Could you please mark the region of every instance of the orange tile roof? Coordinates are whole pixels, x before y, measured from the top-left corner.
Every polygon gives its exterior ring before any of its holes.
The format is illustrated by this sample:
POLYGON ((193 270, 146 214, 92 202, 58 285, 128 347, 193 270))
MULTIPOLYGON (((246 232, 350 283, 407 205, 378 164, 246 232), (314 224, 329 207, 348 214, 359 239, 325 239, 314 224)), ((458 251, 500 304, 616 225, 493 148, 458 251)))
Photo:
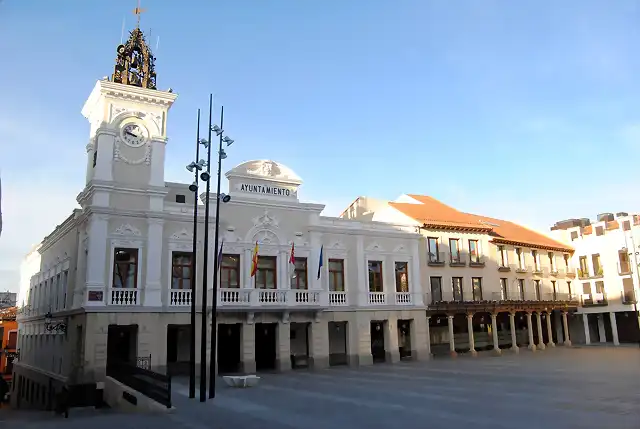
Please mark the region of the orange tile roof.
POLYGON ((410 194, 408 195, 421 204, 403 203, 388 203, 407 216, 419 221, 428 227, 484 232, 493 237, 493 241, 514 244, 564 251, 574 251, 571 247, 524 227, 508 221, 467 213, 461 212, 429 196, 410 194))

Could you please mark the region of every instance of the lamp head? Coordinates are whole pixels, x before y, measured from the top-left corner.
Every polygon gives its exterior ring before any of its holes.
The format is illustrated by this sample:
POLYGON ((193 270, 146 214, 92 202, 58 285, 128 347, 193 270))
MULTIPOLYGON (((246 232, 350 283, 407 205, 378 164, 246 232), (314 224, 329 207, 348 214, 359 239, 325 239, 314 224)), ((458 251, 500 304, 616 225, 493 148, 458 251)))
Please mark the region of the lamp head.
POLYGON ((197 169, 197 164, 194 162, 193 162, 186 166, 186 168, 189 172, 193 172, 196 167, 197 169))
POLYGON ((192 192, 197 192, 198 188, 198 186, 195 181, 190 185, 189 186, 189 190, 192 192))
POLYGON ((223 142, 225 142, 227 146, 227 147, 232 145, 234 142, 234 140, 233 140, 227 136, 226 135, 223 139, 223 142))
POLYGON ((201 138, 199 142, 199 144, 203 145, 206 148, 208 148, 209 144, 208 140, 204 138, 201 138))
POLYGON ((204 159, 200 159, 196 165, 196 167, 198 170, 202 170, 206 165, 207 167, 207 163, 204 159))
POLYGON ((221 150, 220 153, 220 159, 226 159, 227 157, 226 152, 223 150, 221 150))
POLYGON ((217 125, 213 125, 211 128, 211 129, 216 135, 220 135, 222 133, 222 129, 218 126, 217 125))
POLYGON ((209 173, 205 171, 206 172, 202 172, 200 176, 201 179, 206 182, 207 181, 210 179, 210 175, 209 173))
POLYGON ((219 198, 223 203, 227 203, 231 200, 231 196, 227 194, 223 193, 222 192, 219 196, 219 198))

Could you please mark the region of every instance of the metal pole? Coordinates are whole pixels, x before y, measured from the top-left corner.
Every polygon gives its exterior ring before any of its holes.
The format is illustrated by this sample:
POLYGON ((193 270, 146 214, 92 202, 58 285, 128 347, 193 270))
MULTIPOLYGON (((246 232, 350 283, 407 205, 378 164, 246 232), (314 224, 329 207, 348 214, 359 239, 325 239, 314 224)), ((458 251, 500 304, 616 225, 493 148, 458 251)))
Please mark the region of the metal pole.
POLYGON ((214 261, 213 293, 212 314, 211 349, 210 355, 209 390, 209 398, 215 398, 216 373, 217 347, 217 298, 218 276, 220 261, 218 260, 219 230, 220 197, 221 175, 223 124, 224 108, 222 105, 221 110, 218 161, 216 203, 214 246, 215 250, 214 261))
MULTIPOLYGON (((206 331, 207 327, 207 288, 208 266, 208 235, 209 213, 210 177, 206 182, 205 205, 205 219, 203 263, 203 272, 202 283, 203 287, 202 298, 201 348, 200 379, 200 402, 206 402, 207 381, 206 348, 207 335, 206 331)), ((212 112, 212 94, 210 94, 209 111, 208 143, 207 152, 207 172, 210 176, 211 144, 212 112)))
MULTIPOLYGON (((635 269, 636 277, 638 281, 638 286, 640 289, 640 266, 638 263, 637 254, 637 250, 635 244, 633 233, 633 225, 631 225, 630 232, 631 243, 633 251, 632 252, 634 260, 635 269)), ((636 315, 638 326, 640 332, 640 314, 638 310, 637 302, 638 298, 638 294, 636 294, 636 287, 635 284, 633 288, 634 294, 634 311, 636 315)), ((640 337, 638 342, 640 347, 640 337)))
MULTIPOLYGON (((195 398, 195 388, 196 368, 195 364, 196 354, 196 331, 196 291, 197 245, 198 206, 198 191, 196 190, 194 194, 193 239, 191 273, 191 304, 190 323, 191 327, 190 336, 190 350, 189 373, 189 398, 195 398)), ((200 109, 198 109, 197 120, 196 156, 195 161, 197 163, 199 159, 200 135, 200 109)), ((195 168, 195 184, 198 185, 199 176, 199 171, 195 168)))

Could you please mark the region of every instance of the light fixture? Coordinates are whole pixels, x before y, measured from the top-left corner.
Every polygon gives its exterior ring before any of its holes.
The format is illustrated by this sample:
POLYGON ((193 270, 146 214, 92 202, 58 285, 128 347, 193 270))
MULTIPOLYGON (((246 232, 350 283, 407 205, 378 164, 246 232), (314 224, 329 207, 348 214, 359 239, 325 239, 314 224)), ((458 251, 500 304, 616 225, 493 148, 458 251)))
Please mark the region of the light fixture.
POLYGON ((191 162, 190 164, 186 166, 186 168, 189 172, 193 172, 197 167, 197 164, 195 162, 191 162))
POLYGON ((227 146, 231 146, 234 142, 235 141, 227 136, 226 135, 223 139, 223 142, 226 143, 227 146))
POLYGON ((219 136, 223 131, 219 126, 215 125, 214 124, 211 128, 211 130, 219 136))
POLYGON ((207 139, 203 138, 201 138, 199 142, 200 144, 206 148, 208 148, 209 144, 209 141, 207 139))
POLYGON ((226 159, 227 157, 226 152, 223 150, 221 150, 219 154, 221 160, 226 159))
POLYGON ((190 185, 189 186, 189 190, 192 192, 197 192, 198 188, 198 186, 196 182, 195 181, 190 185))
POLYGON ((223 193, 221 193, 219 197, 220 199, 223 203, 227 203, 231 200, 231 196, 227 194, 223 193))
POLYGON ((205 171, 206 172, 201 173, 200 178, 204 181, 206 182, 207 181, 210 179, 210 175, 209 173, 205 171))

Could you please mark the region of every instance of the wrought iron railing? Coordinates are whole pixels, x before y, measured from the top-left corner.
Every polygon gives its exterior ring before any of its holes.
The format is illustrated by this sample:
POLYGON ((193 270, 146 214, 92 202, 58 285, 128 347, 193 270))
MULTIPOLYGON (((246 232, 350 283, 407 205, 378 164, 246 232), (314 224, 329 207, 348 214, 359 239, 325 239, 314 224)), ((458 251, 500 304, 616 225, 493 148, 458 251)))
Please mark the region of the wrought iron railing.
POLYGON ((127 363, 110 364, 107 370, 107 375, 137 391, 165 406, 171 409, 171 378, 169 375, 161 374, 127 363))

